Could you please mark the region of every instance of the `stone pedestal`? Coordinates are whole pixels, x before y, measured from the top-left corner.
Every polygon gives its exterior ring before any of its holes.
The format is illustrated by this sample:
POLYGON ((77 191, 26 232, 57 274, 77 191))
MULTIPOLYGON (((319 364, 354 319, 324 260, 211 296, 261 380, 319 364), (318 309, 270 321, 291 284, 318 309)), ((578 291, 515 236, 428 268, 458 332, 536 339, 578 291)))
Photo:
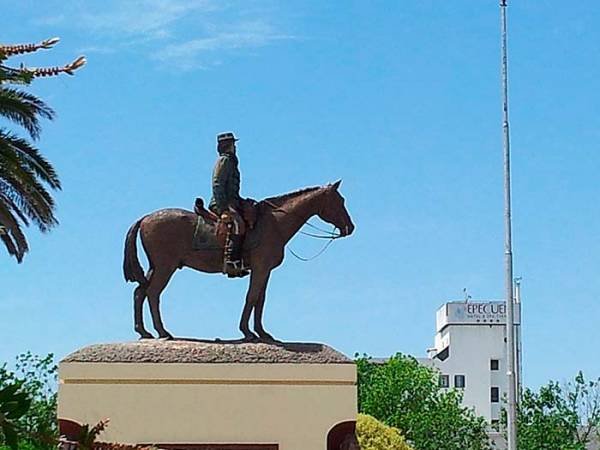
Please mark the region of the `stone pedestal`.
POLYGON ((128 343, 95 345, 81 349, 65 358, 59 365, 58 415, 60 419, 92 424, 109 417, 110 424, 99 440, 135 444, 157 444, 166 448, 226 450, 327 450, 328 435, 333 428, 355 420, 357 412, 356 369, 351 360, 327 346, 319 344, 290 344, 278 345, 189 341, 144 341, 128 343))

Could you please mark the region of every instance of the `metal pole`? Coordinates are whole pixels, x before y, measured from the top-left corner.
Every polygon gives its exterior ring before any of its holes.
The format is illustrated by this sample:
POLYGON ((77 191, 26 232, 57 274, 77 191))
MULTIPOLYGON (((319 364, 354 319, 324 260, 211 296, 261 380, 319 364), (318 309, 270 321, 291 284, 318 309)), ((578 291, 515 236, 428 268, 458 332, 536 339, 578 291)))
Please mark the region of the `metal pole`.
POLYGON ((510 149, 508 106, 507 43, 507 33, 506 14, 507 0, 500 0, 501 17, 502 71, 503 119, 504 174, 505 238, 505 278, 506 302, 507 366, 508 396, 507 413, 507 450, 517 450, 516 403, 515 362, 514 323, 513 269, 512 244, 511 203, 510 149))
POLYGON ((516 354, 515 361, 516 368, 515 372, 516 376, 517 398, 516 403, 519 404, 522 394, 522 335, 521 330, 523 318, 522 319, 521 296, 521 278, 515 278, 514 294, 515 296, 515 307, 518 311, 519 315, 519 322, 515 324, 515 350, 516 354))

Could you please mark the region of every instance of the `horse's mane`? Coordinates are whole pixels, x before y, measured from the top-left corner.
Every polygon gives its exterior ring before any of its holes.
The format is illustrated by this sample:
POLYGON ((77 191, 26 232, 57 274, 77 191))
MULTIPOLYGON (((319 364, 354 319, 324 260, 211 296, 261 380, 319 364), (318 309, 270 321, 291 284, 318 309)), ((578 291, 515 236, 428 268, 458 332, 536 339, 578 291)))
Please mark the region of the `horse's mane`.
POLYGON ((311 187, 304 188, 291 192, 267 198, 262 201, 276 204, 277 206, 281 206, 281 202, 282 203, 289 199, 297 197, 304 194, 316 191, 322 188, 322 186, 317 186, 311 187))

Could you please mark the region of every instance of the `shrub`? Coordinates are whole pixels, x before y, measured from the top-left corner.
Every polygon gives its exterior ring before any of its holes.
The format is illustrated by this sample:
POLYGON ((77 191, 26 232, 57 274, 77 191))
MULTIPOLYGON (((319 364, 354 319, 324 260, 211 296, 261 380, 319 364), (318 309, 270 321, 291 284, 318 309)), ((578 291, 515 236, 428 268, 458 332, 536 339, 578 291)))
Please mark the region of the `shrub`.
POLYGON ((395 428, 386 425, 371 416, 359 413, 357 423, 357 437, 362 450, 412 450, 410 446, 406 443, 399 430, 395 428))
MULTIPOLYGON (((15 428, 18 432, 18 445, 20 449, 32 448, 38 450, 55 450, 58 436, 56 416, 57 396, 56 398, 57 367, 54 362, 52 353, 43 358, 27 352, 17 357, 15 372, 8 370, 7 364, 0 364, 0 389, 17 383, 21 390, 27 397, 30 403, 29 407, 24 414, 14 421, 15 428)), ((0 436, 0 450, 2 450, 2 444, 8 444, 6 437, 0 436)))
POLYGON ((31 400, 26 393, 22 391, 20 382, 3 386, 0 386, 0 443, 4 441, 9 448, 17 450, 19 437, 18 420, 22 418, 27 412, 31 405, 31 400))

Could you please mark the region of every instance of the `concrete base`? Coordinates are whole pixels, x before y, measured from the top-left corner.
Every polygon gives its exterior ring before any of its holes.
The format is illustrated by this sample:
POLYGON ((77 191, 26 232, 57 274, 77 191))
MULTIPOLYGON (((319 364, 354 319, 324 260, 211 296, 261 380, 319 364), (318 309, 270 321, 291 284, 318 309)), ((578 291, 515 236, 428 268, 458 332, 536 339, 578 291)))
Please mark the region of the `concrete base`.
POLYGON ((261 344, 232 344, 179 341, 149 341, 87 347, 65 358, 59 366, 58 418, 93 424, 104 418, 110 418, 109 428, 99 437, 103 441, 139 444, 162 444, 167 447, 189 448, 279 450, 327 450, 328 433, 338 424, 355 420, 357 412, 356 371, 354 363, 329 347, 318 344, 287 344, 280 346, 261 344))

